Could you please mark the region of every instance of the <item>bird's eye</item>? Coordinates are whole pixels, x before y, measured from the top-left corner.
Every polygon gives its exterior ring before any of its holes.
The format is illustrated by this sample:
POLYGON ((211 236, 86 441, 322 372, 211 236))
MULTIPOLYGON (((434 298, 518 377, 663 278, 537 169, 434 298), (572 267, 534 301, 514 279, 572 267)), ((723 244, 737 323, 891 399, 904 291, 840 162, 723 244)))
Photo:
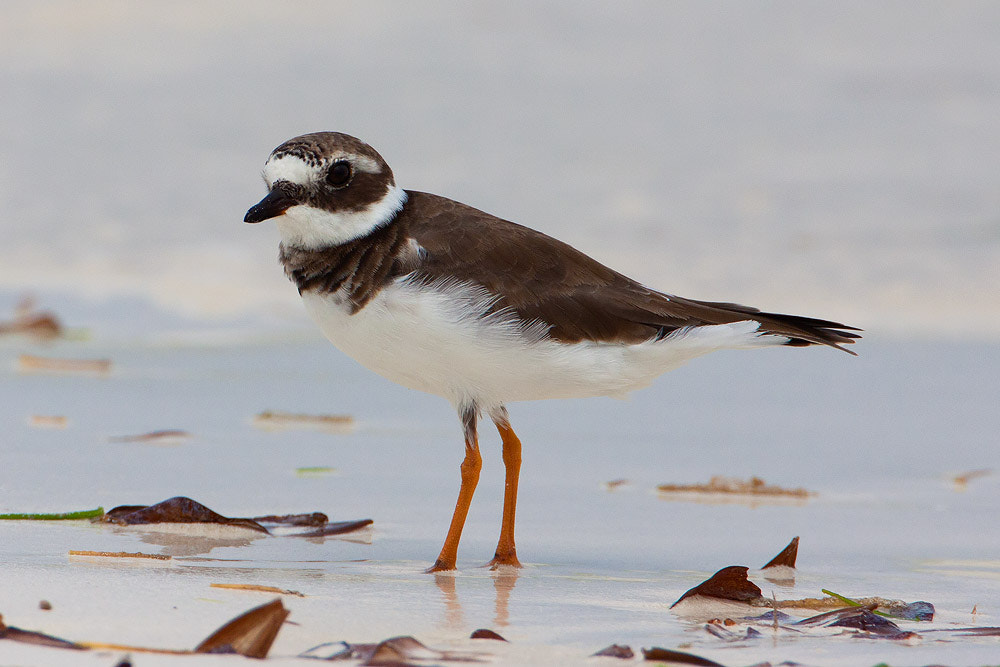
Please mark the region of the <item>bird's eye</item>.
POLYGON ((352 169, 350 163, 344 160, 341 160, 334 163, 329 167, 326 178, 326 182, 330 185, 336 188, 340 188, 346 186, 352 178, 352 169))

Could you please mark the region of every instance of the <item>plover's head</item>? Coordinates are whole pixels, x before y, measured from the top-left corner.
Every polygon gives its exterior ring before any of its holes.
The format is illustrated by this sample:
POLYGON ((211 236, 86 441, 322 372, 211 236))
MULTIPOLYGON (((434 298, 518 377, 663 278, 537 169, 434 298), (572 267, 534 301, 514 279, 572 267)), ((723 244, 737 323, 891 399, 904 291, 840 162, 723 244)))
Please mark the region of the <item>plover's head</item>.
POLYGON ((333 132, 319 132, 300 136, 287 141, 275 149, 268 158, 262 175, 270 193, 247 212, 244 222, 253 223, 274 218, 285 244, 310 249, 339 245, 364 236, 392 219, 406 201, 406 193, 396 186, 391 169, 379 154, 367 144, 349 135, 333 132))

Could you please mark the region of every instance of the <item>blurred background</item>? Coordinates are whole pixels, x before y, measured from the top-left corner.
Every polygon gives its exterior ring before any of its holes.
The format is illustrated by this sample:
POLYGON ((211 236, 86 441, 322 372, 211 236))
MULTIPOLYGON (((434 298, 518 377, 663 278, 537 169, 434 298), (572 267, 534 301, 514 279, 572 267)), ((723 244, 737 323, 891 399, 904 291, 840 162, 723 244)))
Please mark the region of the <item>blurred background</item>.
POLYGON ((276 262, 277 231, 266 225, 243 225, 243 213, 265 193, 259 171, 271 149, 292 135, 334 129, 358 136, 382 152, 403 187, 441 194, 549 233, 662 291, 837 319, 886 337, 994 340, 1000 333, 1000 4, 993 2, 534 2, 179 2, 164 3, 6 0, 0 19, 0 314, 26 294, 103 335, 204 327, 230 332, 312 328, 276 262))

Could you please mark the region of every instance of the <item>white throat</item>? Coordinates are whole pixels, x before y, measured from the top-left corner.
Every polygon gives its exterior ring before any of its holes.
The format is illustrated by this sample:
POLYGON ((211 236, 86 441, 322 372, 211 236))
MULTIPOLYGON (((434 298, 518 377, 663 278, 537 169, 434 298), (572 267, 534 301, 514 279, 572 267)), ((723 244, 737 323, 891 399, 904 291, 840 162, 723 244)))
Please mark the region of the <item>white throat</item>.
POLYGON ((284 244, 304 249, 315 249, 336 245, 340 245, 367 235, 377 228, 390 221, 406 202, 407 196, 404 190, 395 185, 390 185, 383 197, 362 210, 333 212, 302 204, 291 207, 274 219, 284 244))

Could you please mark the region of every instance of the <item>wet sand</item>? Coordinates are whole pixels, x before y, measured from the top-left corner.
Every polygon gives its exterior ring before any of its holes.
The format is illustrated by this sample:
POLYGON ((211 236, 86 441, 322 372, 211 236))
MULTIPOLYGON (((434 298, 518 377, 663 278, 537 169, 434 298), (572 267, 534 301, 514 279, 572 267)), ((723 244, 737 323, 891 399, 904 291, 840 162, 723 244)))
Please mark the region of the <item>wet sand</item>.
MULTIPOLYGON (((517 543, 524 570, 498 573, 479 567, 493 555, 502 499, 502 468, 496 434, 483 432, 484 469, 454 574, 423 575, 440 546, 457 490, 461 445, 457 420, 444 400, 401 389, 368 373, 316 338, 225 345, 65 342, 45 346, 7 340, 0 346, 5 437, 0 512, 60 511, 150 503, 185 494, 228 516, 324 511, 333 520, 373 518, 375 527, 347 536, 313 539, 213 530, 198 535, 77 522, 0 522, 0 585, 5 623, 74 640, 179 649, 192 648, 218 626, 274 594, 212 588, 211 583, 261 584, 301 592, 306 597, 284 596, 291 613, 271 652, 272 661, 301 663, 296 655, 322 642, 373 642, 395 635, 412 635, 431 647, 485 652, 498 664, 575 664, 612 643, 685 650, 730 665, 793 660, 809 664, 978 664, 995 659, 996 637, 941 640, 927 629, 1000 625, 994 600, 1000 599, 1000 538, 992 529, 1000 488, 994 475, 973 478, 962 491, 950 478, 973 469, 996 468, 995 370, 1000 357, 997 345, 904 343, 867 339, 860 358, 815 348, 722 353, 693 362, 625 402, 601 399, 512 405, 511 417, 525 445, 517 543), (820 597, 822 587, 853 597, 873 595, 935 604, 934 623, 900 623, 924 638, 909 642, 788 634, 728 643, 705 632, 703 615, 690 616, 667 609, 683 592, 727 565, 747 565, 766 598, 820 597), (694 502, 663 498, 655 485, 706 482, 712 475, 751 478, 817 494, 794 502, 694 502), (15 359, 23 352, 114 361, 107 377, 17 374, 15 359), (357 420, 353 432, 255 429, 252 417, 265 410, 311 414, 350 414, 357 420), (802 537, 794 586, 770 582, 754 571, 797 535, 802 537), (69 550, 118 551, 171 555, 169 562, 69 557, 69 550), (190 435, 174 443, 108 441, 114 436, 175 429, 190 435), (66 429, 43 429, 28 424, 32 413, 67 416, 66 429), (511 643, 467 639, 476 628, 493 628, 511 643), (603 484, 617 478, 630 481, 608 492, 603 484), (308 476, 296 472, 306 467, 332 469, 308 476)), ((2 642, 4 662, 107 665, 108 654, 82 654, 2 642)), ((137 664, 214 664, 225 657, 143 655, 137 664)), ((739 612, 722 605, 719 617, 739 612)))

